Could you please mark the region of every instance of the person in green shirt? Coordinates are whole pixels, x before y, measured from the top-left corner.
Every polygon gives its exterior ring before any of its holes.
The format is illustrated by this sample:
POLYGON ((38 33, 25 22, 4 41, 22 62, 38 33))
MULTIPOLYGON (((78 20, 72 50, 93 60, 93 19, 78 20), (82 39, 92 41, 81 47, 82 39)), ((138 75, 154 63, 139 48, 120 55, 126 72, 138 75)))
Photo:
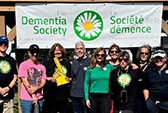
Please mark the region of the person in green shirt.
POLYGON ((110 106, 111 104, 109 92, 109 85, 110 73, 113 69, 117 68, 109 64, 105 64, 106 56, 106 52, 104 48, 102 47, 96 49, 91 60, 91 65, 89 66, 88 67, 86 71, 84 87, 85 96, 86 104, 90 109, 91 111, 91 113, 110 113, 111 106, 110 106))

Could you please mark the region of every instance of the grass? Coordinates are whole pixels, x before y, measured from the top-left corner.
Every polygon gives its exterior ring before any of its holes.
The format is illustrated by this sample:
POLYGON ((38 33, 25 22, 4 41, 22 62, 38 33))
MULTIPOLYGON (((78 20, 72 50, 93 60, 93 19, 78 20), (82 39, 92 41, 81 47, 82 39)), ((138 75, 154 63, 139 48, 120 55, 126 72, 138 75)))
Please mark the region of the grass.
POLYGON ((18 100, 18 94, 19 93, 15 92, 14 103, 14 113, 19 113, 18 100))

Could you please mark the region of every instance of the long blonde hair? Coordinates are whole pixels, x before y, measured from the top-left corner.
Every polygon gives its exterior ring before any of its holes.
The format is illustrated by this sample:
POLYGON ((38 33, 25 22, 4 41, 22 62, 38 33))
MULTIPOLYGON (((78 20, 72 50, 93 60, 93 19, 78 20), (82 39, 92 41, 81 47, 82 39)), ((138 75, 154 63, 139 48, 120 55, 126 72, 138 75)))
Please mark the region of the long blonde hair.
POLYGON ((104 51, 105 57, 104 55, 104 60, 101 64, 101 66, 100 70, 104 70, 103 69, 105 65, 106 57, 106 52, 104 48, 102 47, 98 48, 97 48, 94 53, 91 60, 91 64, 89 69, 91 70, 92 69, 96 66, 97 60, 96 59, 97 55, 100 51, 104 51))

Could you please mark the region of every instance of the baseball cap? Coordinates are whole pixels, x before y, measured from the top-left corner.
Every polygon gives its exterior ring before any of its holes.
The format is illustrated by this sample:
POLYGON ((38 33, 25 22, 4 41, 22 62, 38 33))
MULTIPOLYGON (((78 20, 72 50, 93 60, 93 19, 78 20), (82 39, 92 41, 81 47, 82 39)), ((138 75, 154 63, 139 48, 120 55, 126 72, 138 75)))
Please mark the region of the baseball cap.
POLYGON ((0 42, 5 42, 9 43, 8 38, 5 36, 0 36, 0 42))
POLYGON ((152 56, 152 58, 154 58, 158 56, 163 58, 167 56, 167 55, 164 50, 155 50, 152 56))
POLYGON ((30 45, 29 50, 31 53, 34 49, 35 50, 39 51, 39 46, 35 44, 31 44, 33 45, 30 45))

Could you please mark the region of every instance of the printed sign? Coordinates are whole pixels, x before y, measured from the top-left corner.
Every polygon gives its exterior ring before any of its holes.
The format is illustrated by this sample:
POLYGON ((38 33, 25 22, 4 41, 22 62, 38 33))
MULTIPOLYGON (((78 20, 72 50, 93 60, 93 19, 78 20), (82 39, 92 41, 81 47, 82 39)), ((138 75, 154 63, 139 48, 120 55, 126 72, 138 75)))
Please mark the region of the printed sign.
POLYGON ((103 47, 108 48, 114 43, 115 43, 121 47, 138 47, 144 44, 149 44, 152 46, 160 46, 162 14, 163 3, 159 2, 154 3, 94 3, 81 3, 77 4, 71 3, 15 3, 16 13, 16 17, 17 39, 17 48, 27 48, 33 43, 38 44, 42 48, 49 48, 55 43, 59 43, 66 48, 74 48, 76 42, 81 41, 85 42, 86 48, 95 48, 103 46, 103 47))

